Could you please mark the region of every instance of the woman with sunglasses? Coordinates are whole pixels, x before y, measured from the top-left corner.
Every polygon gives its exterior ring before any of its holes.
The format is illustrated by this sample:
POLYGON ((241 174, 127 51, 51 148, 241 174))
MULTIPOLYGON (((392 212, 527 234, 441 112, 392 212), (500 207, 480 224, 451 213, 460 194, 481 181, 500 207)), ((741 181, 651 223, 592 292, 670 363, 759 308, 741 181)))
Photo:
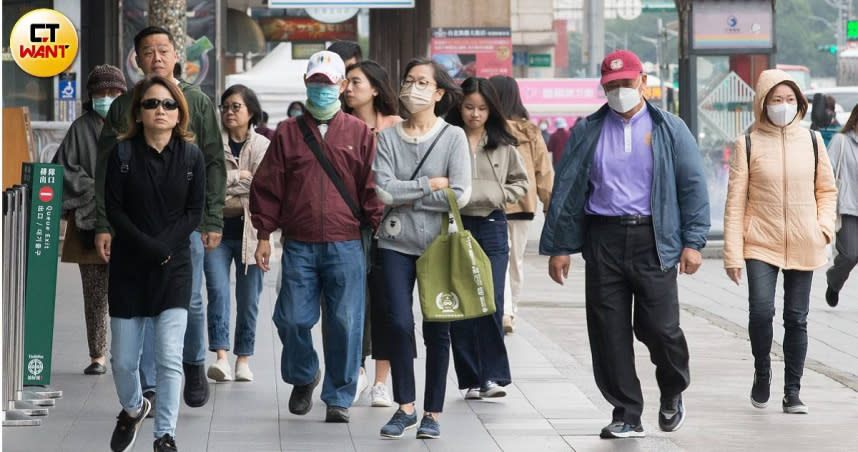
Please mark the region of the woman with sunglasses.
MULTIPOLYGON (((402 118, 397 115, 397 99, 391 86, 386 70, 373 60, 364 60, 349 66, 346 71, 347 87, 343 94, 344 111, 351 114, 365 122, 376 135, 382 131, 401 122, 402 118)), ((375 361, 375 377, 371 392, 371 406, 376 407, 392 407, 392 401, 387 389, 386 382, 390 369, 390 355, 389 324, 387 317, 389 303, 377 258, 368 276, 367 317, 364 332, 364 343, 363 360, 371 353, 375 361)), ((360 370, 356 400, 368 385, 365 367, 362 361, 360 370)))
MULTIPOLYGON (((390 331, 389 335, 394 399, 399 408, 379 433, 386 438, 401 438, 407 430, 417 427, 418 417, 415 406, 414 343, 413 291, 416 278, 416 262, 431 242, 440 234, 442 221, 448 218, 450 207, 444 188, 452 188, 459 206, 467 204, 471 188, 471 175, 467 138, 460 128, 451 126, 440 117, 457 104, 462 92, 439 63, 425 59, 414 59, 406 67, 401 81, 400 104, 409 117, 405 121, 378 134, 377 154, 373 166, 378 197, 387 207, 383 223, 379 228, 378 257, 389 300, 390 331), (418 162, 424 160, 418 171, 418 162)), ((417 438, 440 438, 439 416, 443 408, 450 351, 450 324, 446 322, 423 322, 423 335, 426 351, 426 378, 423 416, 417 431, 417 438)))
POLYGON ((182 380, 182 355, 191 291, 191 263, 189 237, 201 220, 205 194, 205 164, 201 151, 191 142, 192 134, 187 130, 189 119, 188 105, 177 84, 155 75, 138 83, 133 90, 127 130, 110 154, 106 170, 105 203, 107 216, 114 230, 109 267, 108 303, 111 320, 111 361, 115 386, 122 407, 111 440, 111 449, 115 451, 131 450, 140 425, 151 409, 151 403, 142 396, 138 370, 143 343, 144 326, 148 317, 154 323, 156 376, 158 400, 153 429, 157 451, 169 444, 175 449, 175 433, 182 380))
POLYGON ((236 322, 233 351, 236 356, 234 381, 252 381, 253 377, 248 362, 254 351, 259 296, 262 289, 263 273, 255 263, 254 253, 257 245, 256 232, 251 223, 249 209, 249 193, 253 177, 261 162, 269 145, 269 139, 254 131, 262 116, 261 106, 255 93, 248 87, 238 84, 230 87, 222 94, 220 107, 223 129, 224 152, 226 168, 226 199, 223 211, 224 224, 222 241, 216 248, 205 255, 204 267, 208 300, 207 314, 209 349, 217 354, 216 362, 209 366, 207 373, 208 378, 220 382, 233 380, 232 371, 228 362, 230 319, 230 269, 234 260, 237 269, 235 290, 236 306, 236 322))
POLYGON ((470 77, 462 82, 464 98, 447 116, 449 123, 464 128, 471 148, 472 192, 468 205, 461 209, 463 226, 470 231, 487 255, 491 263, 496 311, 494 315, 454 322, 451 326, 453 356, 460 389, 466 391, 465 399, 502 397, 506 395, 504 388, 511 382, 510 370, 503 329, 504 301, 504 286, 509 257, 507 219, 504 209, 508 203, 515 203, 526 194, 529 185, 526 170, 516 148, 518 142, 508 128, 495 88, 487 79, 470 77))

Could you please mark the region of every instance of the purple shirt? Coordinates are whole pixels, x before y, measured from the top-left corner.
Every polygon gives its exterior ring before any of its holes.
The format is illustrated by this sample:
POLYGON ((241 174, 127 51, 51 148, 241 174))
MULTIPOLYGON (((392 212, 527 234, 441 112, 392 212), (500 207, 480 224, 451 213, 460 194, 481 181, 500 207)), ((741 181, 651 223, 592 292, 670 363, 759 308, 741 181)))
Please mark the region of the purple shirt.
POLYGON ((607 216, 638 215, 651 215, 651 193, 653 162, 652 139, 652 119, 645 105, 628 123, 612 109, 606 115, 594 155, 594 159, 590 171, 591 192, 585 208, 587 214, 607 216))

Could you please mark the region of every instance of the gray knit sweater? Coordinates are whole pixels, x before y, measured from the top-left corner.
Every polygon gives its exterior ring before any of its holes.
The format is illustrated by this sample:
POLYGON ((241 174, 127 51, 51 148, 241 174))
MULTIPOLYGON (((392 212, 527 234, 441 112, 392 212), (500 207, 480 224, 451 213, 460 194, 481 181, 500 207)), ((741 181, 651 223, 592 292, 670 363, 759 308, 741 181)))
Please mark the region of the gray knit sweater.
POLYGON ((440 233, 441 221, 448 219, 449 205, 444 191, 431 191, 429 179, 435 177, 447 177, 460 208, 467 204, 471 191, 471 173, 468 141, 463 130, 454 126, 448 127, 437 143, 414 180, 409 179, 431 144, 447 122, 439 117, 434 127, 425 135, 417 137, 408 136, 402 129, 402 122, 379 133, 376 157, 373 164, 377 194, 390 213, 379 229, 379 247, 411 255, 421 255, 428 246, 440 233))

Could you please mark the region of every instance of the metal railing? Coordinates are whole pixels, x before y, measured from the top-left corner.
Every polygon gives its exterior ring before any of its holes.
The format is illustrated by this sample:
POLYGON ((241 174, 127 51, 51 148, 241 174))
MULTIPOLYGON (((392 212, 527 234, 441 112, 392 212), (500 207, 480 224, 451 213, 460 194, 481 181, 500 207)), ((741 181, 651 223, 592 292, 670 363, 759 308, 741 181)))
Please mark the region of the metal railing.
POLYGON ((3 426, 35 426, 41 424, 41 420, 35 417, 48 415, 48 409, 42 407, 54 405, 54 399, 45 399, 24 390, 23 379, 24 329, 28 210, 27 190, 25 186, 18 185, 3 192, 2 204, 3 208, 3 307, 3 363, 2 414, 3 426))

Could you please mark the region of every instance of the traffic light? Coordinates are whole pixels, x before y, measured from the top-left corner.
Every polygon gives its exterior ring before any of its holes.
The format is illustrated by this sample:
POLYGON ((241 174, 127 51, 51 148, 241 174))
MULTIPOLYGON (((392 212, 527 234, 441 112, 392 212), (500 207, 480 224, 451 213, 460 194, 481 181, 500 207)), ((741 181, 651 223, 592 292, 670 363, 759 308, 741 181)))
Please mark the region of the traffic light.
POLYGON ((829 53, 832 55, 836 55, 838 51, 837 45, 820 45, 817 47, 819 51, 824 51, 829 53))

